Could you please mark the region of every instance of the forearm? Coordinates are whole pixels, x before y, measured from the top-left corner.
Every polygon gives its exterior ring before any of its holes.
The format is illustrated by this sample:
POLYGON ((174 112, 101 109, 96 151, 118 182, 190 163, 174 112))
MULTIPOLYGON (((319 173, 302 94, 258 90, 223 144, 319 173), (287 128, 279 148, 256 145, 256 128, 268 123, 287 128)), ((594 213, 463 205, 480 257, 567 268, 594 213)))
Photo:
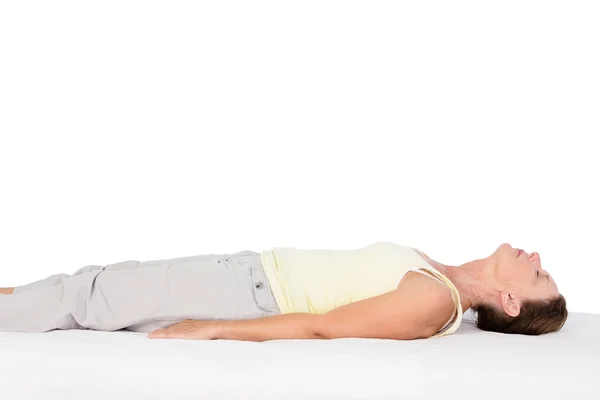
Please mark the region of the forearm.
POLYGON ((216 335, 216 339, 221 339, 251 341, 259 342, 263 341, 279 339, 316 339, 320 338, 318 326, 319 316, 307 313, 292 313, 261 318, 257 319, 239 320, 219 321, 216 335))

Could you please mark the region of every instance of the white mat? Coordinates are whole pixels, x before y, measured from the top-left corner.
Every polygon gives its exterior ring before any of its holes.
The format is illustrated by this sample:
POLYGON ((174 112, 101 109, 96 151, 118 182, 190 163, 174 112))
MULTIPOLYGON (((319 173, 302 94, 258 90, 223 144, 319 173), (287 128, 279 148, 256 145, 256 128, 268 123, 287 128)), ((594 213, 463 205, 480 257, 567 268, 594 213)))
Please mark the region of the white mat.
POLYGON ((212 399, 458 399, 587 399, 600 399, 600 388, 595 382, 599 375, 600 349, 600 315, 572 313, 562 332, 535 337, 489 333, 477 330, 466 313, 461 329, 449 337, 412 341, 356 339, 320 340, 284 340, 267 342, 151 340, 144 334, 130 332, 56 331, 43 334, 0 332, 0 395, 7 399, 212 399))

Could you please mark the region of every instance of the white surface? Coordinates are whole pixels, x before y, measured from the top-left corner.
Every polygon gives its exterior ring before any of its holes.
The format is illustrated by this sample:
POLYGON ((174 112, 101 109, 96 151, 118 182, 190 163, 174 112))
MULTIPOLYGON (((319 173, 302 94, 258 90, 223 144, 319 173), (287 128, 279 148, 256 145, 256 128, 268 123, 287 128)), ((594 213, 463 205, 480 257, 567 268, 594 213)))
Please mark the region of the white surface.
POLYGON ((263 399, 317 398, 338 399, 360 398, 365 399, 440 399, 448 390, 453 391, 449 397, 466 399, 525 398, 563 399, 567 396, 578 399, 598 398, 599 391, 592 382, 598 375, 600 315, 573 313, 561 332, 538 337, 494 334, 476 330, 467 314, 459 331, 449 337, 414 341, 398 341, 355 339, 265 342, 150 340, 144 334, 127 332, 59 331, 42 334, 0 332, 0 386, 3 398, 34 399, 234 399, 258 398, 263 399))

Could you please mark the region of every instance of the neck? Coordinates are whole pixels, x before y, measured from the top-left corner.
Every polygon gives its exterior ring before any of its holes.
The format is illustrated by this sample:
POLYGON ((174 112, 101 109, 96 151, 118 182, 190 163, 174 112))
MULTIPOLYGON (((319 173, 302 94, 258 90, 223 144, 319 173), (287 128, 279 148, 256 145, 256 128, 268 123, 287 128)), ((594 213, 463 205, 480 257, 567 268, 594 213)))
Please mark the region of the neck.
POLYGON ((485 282, 485 276, 487 259, 479 259, 467 262, 458 266, 444 266, 443 273, 450 279, 457 289, 461 299, 461 303, 464 311, 475 306, 483 301, 489 293, 482 287, 481 282, 485 282))

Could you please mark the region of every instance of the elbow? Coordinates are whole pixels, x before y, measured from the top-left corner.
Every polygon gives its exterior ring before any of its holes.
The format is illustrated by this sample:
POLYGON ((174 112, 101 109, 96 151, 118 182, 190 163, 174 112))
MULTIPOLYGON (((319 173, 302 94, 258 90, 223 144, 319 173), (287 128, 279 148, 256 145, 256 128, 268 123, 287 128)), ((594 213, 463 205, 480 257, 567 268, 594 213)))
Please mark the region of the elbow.
POLYGON ((309 334, 311 339, 331 339, 335 337, 335 336, 331 330, 331 325, 327 323, 327 318, 324 318, 325 314, 321 315, 312 315, 312 320, 310 325, 309 334))
POLYGON ((418 332, 415 332, 415 339, 424 339, 429 338, 433 336, 438 332, 438 328, 436 327, 431 327, 431 326, 424 329, 422 329, 418 332))
POLYGON ((314 339, 332 339, 354 337, 366 337, 360 331, 360 325, 346 321, 342 321, 338 318, 334 318, 331 314, 325 314, 315 315, 311 327, 311 333, 314 339))

